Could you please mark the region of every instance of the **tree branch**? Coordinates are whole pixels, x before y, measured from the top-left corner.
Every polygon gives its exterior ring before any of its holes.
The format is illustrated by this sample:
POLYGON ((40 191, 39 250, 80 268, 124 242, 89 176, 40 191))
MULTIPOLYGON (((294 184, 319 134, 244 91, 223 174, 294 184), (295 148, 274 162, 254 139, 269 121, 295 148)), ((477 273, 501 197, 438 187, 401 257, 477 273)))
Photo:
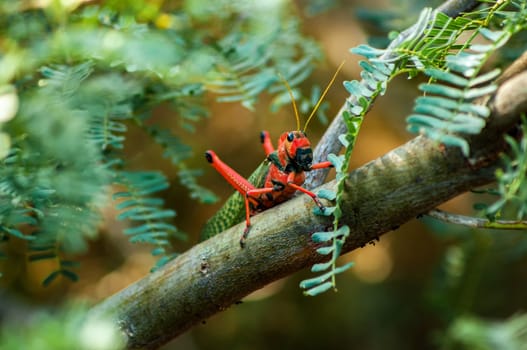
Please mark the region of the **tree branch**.
MULTIPOLYGON (((331 225, 330 218, 312 215, 313 203, 307 196, 299 196, 289 201, 255 216, 252 221, 253 226, 244 249, 240 249, 238 241, 245 224, 237 225, 214 237, 197 245, 162 268, 102 302, 91 310, 90 317, 108 316, 114 320, 122 330, 130 348, 154 348, 166 342, 214 314, 237 302, 245 296, 271 282, 293 273, 323 259, 315 250, 317 246, 310 239, 310 232, 325 230, 331 225)), ((469 163, 458 149, 440 147, 424 137, 419 137, 352 172, 346 182, 346 190, 343 200, 343 215, 341 222, 351 227, 351 233, 343 249, 343 253, 360 247, 471 188, 491 182, 499 162, 499 154, 506 147, 500 132, 510 129, 519 121, 519 114, 499 114, 503 99, 508 98, 503 89, 523 89, 523 95, 517 95, 508 108, 519 113, 527 110, 526 74, 518 74, 499 88, 491 105, 493 109, 492 119, 501 119, 495 128, 488 127, 479 135, 473 137, 470 141, 473 154, 469 163)), ((321 187, 334 189, 335 181, 321 187)))

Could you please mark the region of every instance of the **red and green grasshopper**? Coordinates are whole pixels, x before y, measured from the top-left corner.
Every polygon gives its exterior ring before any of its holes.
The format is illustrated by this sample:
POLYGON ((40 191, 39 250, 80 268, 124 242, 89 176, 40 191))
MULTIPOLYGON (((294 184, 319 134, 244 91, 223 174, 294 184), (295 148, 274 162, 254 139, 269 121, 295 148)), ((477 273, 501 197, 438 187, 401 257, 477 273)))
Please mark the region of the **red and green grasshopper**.
POLYGON ((231 196, 220 210, 207 222, 202 233, 202 238, 206 239, 234 225, 243 219, 243 209, 245 209, 245 218, 246 226, 239 243, 243 248, 251 226, 250 217, 258 213, 290 199, 298 191, 309 195, 322 212, 325 208, 315 193, 301 187, 305 180, 305 172, 324 168, 333 167, 329 161, 312 164, 313 156, 310 142, 305 133, 306 128, 334 81, 344 62, 343 62, 337 70, 306 121, 304 129, 300 131, 300 122, 297 107, 291 89, 285 80, 284 81, 291 98, 297 124, 297 130, 285 132, 279 137, 277 150, 274 149, 268 131, 261 131, 261 142, 267 158, 247 180, 225 163, 211 150, 205 152, 206 159, 238 192, 231 196))

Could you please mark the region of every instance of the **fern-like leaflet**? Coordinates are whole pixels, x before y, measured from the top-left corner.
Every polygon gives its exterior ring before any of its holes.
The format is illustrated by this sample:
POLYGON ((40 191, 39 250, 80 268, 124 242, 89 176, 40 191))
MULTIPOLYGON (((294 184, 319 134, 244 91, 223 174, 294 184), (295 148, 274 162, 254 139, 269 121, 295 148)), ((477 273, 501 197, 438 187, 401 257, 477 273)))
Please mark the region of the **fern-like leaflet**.
POLYGON ((407 119, 409 131, 423 134, 445 145, 459 147, 465 156, 469 157, 470 149, 464 135, 478 134, 483 128, 490 113, 489 109, 482 103, 477 104, 483 97, 495 91, 497 87, 492 82, 501 72, 497 69, 481 74, 484 65, 493 53, 506 44, 513 35, 523 30, 527 12, 525 2, 504 1, 494 3, 489 8, 473 13, 468 13, 453 20, 445 20, 443 15, 438 14, 435 18, 430 30, 425 33, 424 43, 434 43, 432 52, 428 44, 423 48, 426 55, 416 53, 412 61, 417 62, 422 57, 430 58, 430 52, 434 53, 434 60, 425 62, 422 66, 425 74, 430 77, 430 82, 419 87, 426 95, 417 99, 413 112, 407 119), (470 29, 474 31, 464 44, 460 44, 455 41, 463 33, 470 29), (486 27, 495 20, 500 22, 500 30, 492 30, 486 27), (511 13, 502 10, 510 5, 517 7, 519 11, 511 13), (483 23, 480 19, 484 11, 486 19, 483 23), (482 39, 488 42, 484 44, 480 41, 476 43, 475 39, 482 39), (438 27, 438 25, 446 25, 448 29, 438 27), (457 52, 449 54, 445 53, 453 50, 457 52), (441 40, 436 39, 441 32, 441 40), (439 48, 443 54, 437 54, 439 48))
POLYGON ((332 231, 324 232, 315 232, 312 236, 312 242, 323 245, 316 249, 320 255, 331 255, 330 259, 326 262, 313 265, 311 271, 316 272, 328 271, 317 277, 305 280, 300 283, 300 287, 304 289, 306 295, 315 296, 332 288, 336 290, 336 275, 345 271, 354 265, 352 261, 340 266, 336 265, 344 244, 350 233, 350 228, 346 225, 339 225, 342 214, 341 202, 345 187, 351 157, 354 147, 364 116, 377 96, 384 93, 388 81, 392 74, 394 65, 387 63, 360 61, 360 66, 364 68, 361 73, 362 81, 345 81, 344 85, 347 90, 351 94, 346 103, 347 110, 343 112, 342 117, 346 126, 347 132, 339 136, 339 140, 345 149, 344 154, 340 155, 330 154, 328 158, 336 168, 337 192, 327 191, 320 191, 318 195, 329 200, 336 200, 336 206, 327 208, 324 212, 316 211, 321 215, 333 216, 333 226, 332 231))
MULTIPOLYGON (((133 243, 148 243, 154 245, 153 255, 166 255, 171 238, 185 239, 187 237, 168 221, 173 218, 176 213, 172 210, 163 208, 164 201, 160 198, 153 197, 151 195, 167 188, 169 184, 164 175, 159 172, 153 172, 139 171, 135 172, 121 171, 118 175, 116 182, 121 184, 126 187, 126 190, 114 193, 113 197, 115 200, 122 199, 115 207, 122 212, 116 217, 120 220, 129 220, 137 225, 124 230, 125 234, 131 236, 130 241, 133 243)), ((155 267, 161 266, 173 256, 165 257, 155 267)))
POLYGON ((217 197, 209 190, 198 184, 197 177, 201 175, 202 171, 198 169, 189 169, 184 161, 192 156, 192 151, 190 147, 182 142, 176 135, 172 134, 169 130, 163 129, 155 125, 151 126, 143 126, 156 143, 158 143, 164 150, 163 157, 170 159, 174 166, 179 167, 178 176, 181 184, 189 190, 191 198, 199 200, 202 203, 213 203, 217 201, 217 197))
POLYGON ((247 108, 252 109, 259 95, 265 91, 272 93, 280 93, 284 98, 275 99, 273 105, 274 109, 280 104, 289 103, 288 95, 276 73, 283 72, 283 77, 293 87, 306 79, 312 73, 312 63, 319 58, 320 54, 318 47, 305 38, 300 38, 298 24, 295 20, 289 20, 285 24, 276 18, 268 18, 260 18, 255 21, 260 22, 269 28, 257 38, 244 38, 237 32, 224 38, 219 44, 223 58, 217 65, 217 71, 214 76, 206 85, 207 89, 220 95, 217 101, 224 102, 240 102, 247 108))
POLYGON ((90 109, 89 117, 90 123, 89 134, 91 141, 97 145, 104 154, 104 166, 113 173, 114 184, 124 186, 125 190, 117 192, 113 194, 114 199, 125 199, 116 204, 116 208, 121 212, 117 218, 121 220, 130 220, 135 226, 125 229, 124 233, 129 236, 132 243, 148 243, 155 246, 151 254, 159 257, 155 267, 161 266, 174 256, 168 248, 171 244, 170 238, 185 238, 169 220, 175 216, 175 211, 163 208, 164 201, 160 198, 154 197, 153 194, 168 188, 169 184, 164 174, 152 171, 132 171, 122 170, 127 167, 121 153, 125 146, 126 134, 132 121, 138 123, 140 127, 146 130, 153 139, 162 145, 165 150, 165 156, 178 163, 187 158, 191 155, 188 147, 171 135, 169 131, 153 126, 145 126, 140 119, 135 116, 133 102, 133 97, 143 92, 137 83, 123 78, 116 74, 108 74, 86 82, 82 88, 83 96, 83 105, 90 109))
POLYGON ((28 261, 46 260, 55 261, 56 269, 42 283, 49 284, 60 275, 75 281, 78 277, 72 270, 76 263, 65 259, 65 254, 82 252, 87 249, 87 238, 92 238, 100 219, 98 213, 101 207, 106 184, 109 178, 106 170, 102 165, 99 151, 86 132, 88 121, 85 117, 88 112, 78 103, 77 96, 93 71, 93 63, 89 60, 73 65, 55 65, 45 66, 40 69, 39 89, 23 95, 24 101, 18 114, 5 129, 16 135, 26 135, 13 138, 13 146, 3 163, 0 188, 5 202, 1 203, 2 221, 2 232, 27 240, 28 251, 27 256, 28 261), (53 144, 49 143, 49 139, 54 139, 53 144))
MULTIPOLYGON (((325 196, 329 199, 336 198, 337 205, 326 212, 334 215, 333 232, 318 232, 313 235, 313 241, 317 243, 331 242, 331 245, 319 248, 318 252, 326 255, 332 253, 331 259, 326 263, 313 265, 312 271, 318 272, 332 269, 321 276, 301 282, 301 288, 309 288, 305 293, 309 295, 315 295, 335 287, 334 275, 347 269, 351 263, 337 269, 336 263, 340 250, 349 232, 349 228, 338 224, 341 215, 340 202, 354 144, 362 119, 378 96, 384 94, 389 81, 398 74, 405 73, 412 77, 423 71, 437 80, 445 80, 464 87, 460 91, 453 87, 430 84, 421 88, 427 92, 451 98, 423 97, 417 111, 421 113, 429 113, 435 116, 458 116, 455 120, 459 125, 440 125, 441 120, 433 121, 426 115, 411 116, 408 122, 420 122, 421 131, 424 125, 428 136, 435 137, 448 144, 456 144, 468 153, 468 145, 465 140, 452 134, 461 131, 475 133, 480 131, 484 124, 480 119, 489 115, 487 108, 468 103, 472 100, 490 93, 496 89, 490 82, 499 74, 498 69, 477 77, 484 62, 491 52, 505 44, 509 36, 506 31, 496 32, 481 28, 480 13, 469 13, 453 19, 440 12, 427 8, 422 11, 416 24, 399 34, 386 49, 377 49, 364 44, 354 48, 352 52, 366 57, 368 61, 359 62, 362 68, 361 81, 344 82, 345 87, 351 95, 347 101, 347 110, 342 115, 347 128, 347 133, 339 136, 339 140, 345 148, 344 154, 339 156, 332 155, 327 158, 333 161, 337 172, 337 194, 325 196), (448 51, 464 49, 457 43, 457 39, 469 29, 478 29, 481 34, 490 41, 492 45, 471 45, 470 49, 476 53, 473 57, 468 55, 468 50, 463 50, 457 55, 446 55, 448 51), (469 102, 454 100, 461 98, 470 99, 469 102), (440 126, 448 132, 442 132, 440 126)), ((489 17, 498 12, 504 4, 495 4, 486 10, 489 17)))
POLYGON ((420 90, 428 94, 417 99, 414 108, 414 112, 407 119, 409 131, 421 133, 448 146, 456 146, 460 148, 465 156, 469 156, 469 144, 461 134, 478 134, 485 125, 485 120, 490 114, 488 107, 473 103, 477 99, 494 92, 498 87, 492 82, 500 73, 500 69, 495 69, 482 75, 478 75, 491 53, 504 44, 511 35, 504 31, 494 32, 480 27, 479 32, 486 38, 493 41, 488 45, 474 44, 469 46, 468 50, 461 51, 455 55, 446 56, 445 69, 429 68, 424 71, 432 80, 432 82, 420 85, 420 90))
POLYGON ((498 219, 506 215, 506 209, 512 208, 516 220, 521 220, 525 218, 527 214, 527 118, 522 118, 521 133, 519 140, 507 135, 506 140, 510 148, 511 155, 502 154, 503 168, 496 171, 497 188, 493 193, 499 196, 498 200, 485 208, 485 214, 493 219, 498 219))

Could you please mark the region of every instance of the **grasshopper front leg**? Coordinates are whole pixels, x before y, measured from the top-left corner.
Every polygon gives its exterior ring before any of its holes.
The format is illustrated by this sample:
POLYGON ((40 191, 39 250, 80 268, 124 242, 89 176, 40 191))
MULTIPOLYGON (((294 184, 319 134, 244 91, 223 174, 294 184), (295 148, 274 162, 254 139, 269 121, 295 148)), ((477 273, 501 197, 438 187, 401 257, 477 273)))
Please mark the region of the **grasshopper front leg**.
MULTIPOLYGON (((313 192, 294 183, 294 173, 290 173, 288 177, 287 185, 296 189, 296 190, 301 192, 311 197, 320 210, 323 212, 325 211, 325 207, 319 199, 319 197, 313 192)), ((314 166, 319 166, 315 168, 313 166, 312 169, 318 169, 328 167, 332 167, 333 165, 329 162, 323 162, 314 165, 314 166)))

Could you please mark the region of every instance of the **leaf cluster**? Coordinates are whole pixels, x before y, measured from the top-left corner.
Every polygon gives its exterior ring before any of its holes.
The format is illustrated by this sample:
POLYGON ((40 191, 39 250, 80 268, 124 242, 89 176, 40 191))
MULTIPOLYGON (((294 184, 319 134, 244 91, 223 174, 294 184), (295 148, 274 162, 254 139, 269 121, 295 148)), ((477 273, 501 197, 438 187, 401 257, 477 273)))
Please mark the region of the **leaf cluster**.
MULTIPOLYGON (((334 196, 337 204, 329 211, 334 217, 334 233, 315 233, 312 239, 316 242, 333 242, 332 248, 322 247, 317 251, 322 254, 334 253, 328 263, 314 265, 312 270, 316 272, 331 268, 330 272, 310 280, 302 281, 301 286, 308 289, 307 294, 314 295, 335 287, 334 275, 342 270, 335 265, 339 250, 334 248, 343 245, 349 230, 338 226, 339 206, 342 196, 340 189, 344 182, 354 144, 363 118, 377 97, 382 95, 387 91, 390 80, 399 75, 406 74, 411 78, 423 74, 429 77, 428 83, 419 85, 424 96, 417 98, 413 112, 407 119, 409 131, 422 134, 446 146, 459 147, 465 156, 471 155, 466 135, 478 134, 483 128, 490 111, 481 100, 496 90, 495 80, 500 73, 499 68, 484 72, 484 68, 490 57, 507 43, 511 37, 524 30, 527 24, 527 11, 525 2, 506 1, 486 4, 473 12, 468 12, 452 18, 438 11, 427 8, 422 11, 416 23, 408 29, 398 34, 386 49, 378 49, 364 44, 350 50, 368 59, 359 63, 362 68, 361 79, 343 83, 350 95, 347 101, 347 110, 342 114, 348 133, 338 136, 345 149, 344 154, 339 156, 331 155, 337 170, 338 191, 334 196), (468 35, 468 39, 461 40, 462 35, 468 35), (331 282, 326 281, 331 277, 331 282)), ((525 215, 524 192, 524 172, 522 161, 524 157, 523 142, 517 143, 513 138, 507 138, 513 152, 513 158, 505 157, 506 171, 497 172, 500 198, 493 206, 489 207, 487 213, 499 213, 505 202, 523 203, 517 212, 518 219, 525 215)))
POLYGON ((506 134, 505 139, 510 149, 510 154, 502 154, 503 167, 496 171, 496 189, 487 192, 499 198, 490 205, 485 205, 480 203, 478 207, 483 210, 484 214, 494 221, 504 217, 512 216, 514 220, 520 221, 527 217, 527 121, 523 117, 523 122, 516 138, 506 134))
MULTIPOLYGON (((130 223, 124 233, 130 236, 130 241, 153 245, 153 254, 160 257, 158 267, 175 256, 171 243, 186 236, 176 226, 174 210, 165 208, 161 193, 171 185, 166 175, 155 169, 132 169, 129 164, 128 146, 135 141, 129 137, 140 131, 163 149, 163 154, 177 170, 178 179, 191 198, 204 203, 215 202, 216 196, 198 183, 201 170, 190 167, 194 152, 183 140, 194 132, 195 124, 208 115, 205 94, 213 94, 221 102, 239 102, 251 108, 263 91, 269 91, 276 100, 276 107, 282 104, 283 85, 276 79, 281 71, 294 87, 308 77, 315 62, 322 56, 314 41, 302 35, 298 22, 287 4, 263 4, 253 7, 227 1, 206 2, 193 0, 173 6, 135 1, 74 4, 55 2, 45 5, 22 6, 20 2, 0 4, 0 97, 10 97, 16 113, 2 124, 2 166, 0 177, 0 238, 6 248, 12 240, 27 240, 28 260, 59 259, 61 267, 45 281, 49 283, 60 275, 77 279, 67 255, 87 250, 87 239, 97 236, 102 212, 111 200, 119 212, 118 218, 130 223), (171 130, 152 121, 153 110, 162 104, 172 110, 171 130)), ((4 257, 11 259, 5 248, 4 257)))

